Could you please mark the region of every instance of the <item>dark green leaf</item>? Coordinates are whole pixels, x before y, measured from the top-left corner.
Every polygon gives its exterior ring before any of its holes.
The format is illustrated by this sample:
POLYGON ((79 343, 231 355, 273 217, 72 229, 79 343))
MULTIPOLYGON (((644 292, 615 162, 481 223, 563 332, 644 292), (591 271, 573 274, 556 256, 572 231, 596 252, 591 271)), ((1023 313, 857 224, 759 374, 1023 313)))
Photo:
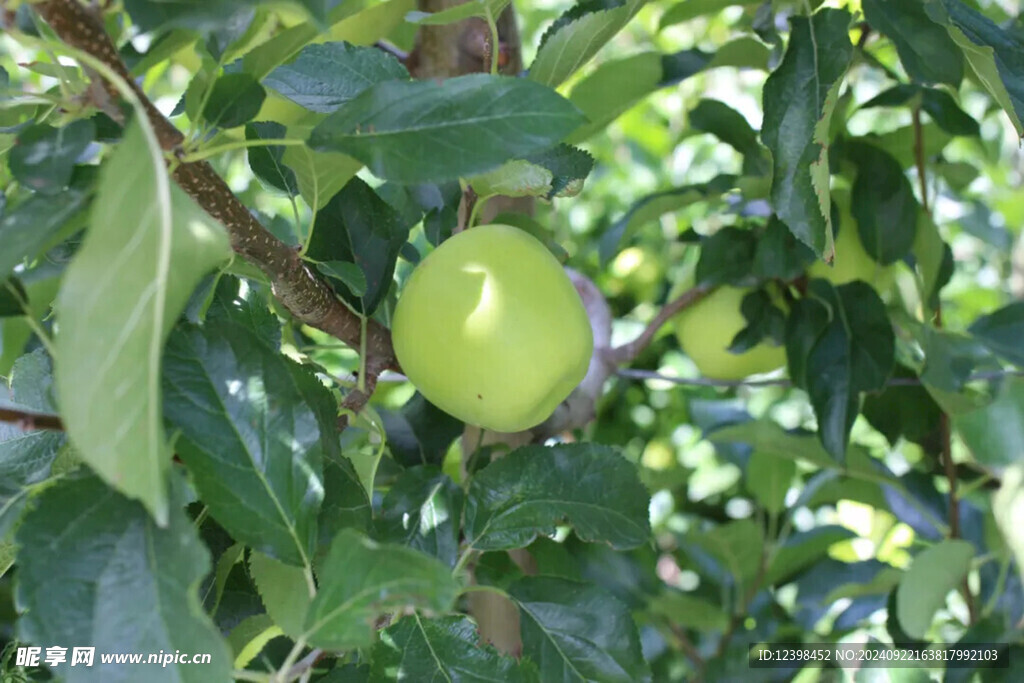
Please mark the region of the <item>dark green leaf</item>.
POLYGON ((802 274, 815 259, 813 251, 803 243, 797 240, 795 236, 774 213, 769 219, 764 231, 758 237, 753 258, 752 273, 758 280, 777 279, 788 281, 802 274))
POLYGON ((844 527, 830 525, 816 527, 808 531, 795 533, 787 538, 772 558, 767 570, 764 583, 769 586, 779 584, 814 562, 822 559, 833 544, 855 537, 854 533, 844 527))
POLYGON ((915 242, 919 208, 911 186, 898 161, 879 148, 866 144, 855 144, 848 149, 858 168, 857 176, 852 189, 851 210, 857 222, 857 230, 865 250, 875 261, 883 265, 892 264, 909 253, 915 242))
POLYGON ((137 123, 131 123, 112 158, 103 166, 86 238, 63 277, 56 308, 60 323, 56 341, 56 382, 65 428, 80 457, 99 475, 127 496, 140 499, 161 523, 167 516, 166 478, 172 453, 165 439, 160 396, 160 348, 201 277, 230 256, 230 245, 224 229, 168 180, 162 153, 155 140, 147 138, 137 123))
MULTIPOLYGON (((772 294, 765 287, 747 293, 743 297, 740 308, 747 325, 735 335, 728 348, 731 353, 742 353, 752 349, 764 340, 775 346, 783 345, 785 337, 786 316, 784 311, 776 306, 772 294)), ((774 287, 770 283, 767 287, 774 287)))
POLYGON ((895 338, 884 305, 870 285, 859 280, 836 288, 823 280, 815 279, 809 285, 808 298, 793 307, 787 327, 787 355, 794 380, 807 390, 818 421, 819 438, 829 453, 838 460, 843 460, 854 419, 859 412, 859 396, 860 392, 880 390, 884 386, 893 369, 895 354, 895 338))
MULTIPOLYGON (((230 680, 232 661, 224 641, 201 608, 197 587, 210 568, 209 554, 199 538, 191 519, 182 512, 180 500, 170 506, 165 528, 158 527, 142 505, 126 499, 93 477, 61 481, 41 494, 18 531, 19 555, 18 603, 24 611, 18 625, 20 638, 31 643, 72 645, 85 643, 101 652, 163 652, 211 653, 211 663, 198 666, 177 663, 166 668, 153 667, 148 679, 202 683, 230 680)), ((69 680, 103 682, 133 680, 132 668, 121 664, 102 664, 96 656, 95 666, 68 669, 69 680)))
POLYGON ((876 107, 896 107, 912 102, 913 98, 918 97, 921 108, 928 113, 941 128, 952 135, 975 136, 980 134, 979 124, 957 104, 956 100, 947 91, 910 84, 899 84, 881 93, 864 104, 861 109, 876 107))
MULTIPOLYGON (((862 412, 864 416, 872 426, 884 435, 891 445, 895 446, 901 437, 922 445, 929 451, 938 446, 939 428, 941 410, 924 387, 917 385, 888 386, 880 393, 865 396, 862 412)), ((897 365, 894 374, 894 378, 911 381, 918 379, 916 373, 901 365, 897 365)))
POLYGON ((164 393, 166 419, 182 433, 175 447, 193 475, 194 484, 213 517, 236 538, 257 550, 290 564, 310 566, 316 542, 316 518, 323 495, 321 452, 337 452, 334 422, 336 408, 333 398, 308 369, 282 356, 240 323, 218 316, 208 319, 203 328, 181 325, 169 339, 165 356, 164 393))
POLYGON ((586 0, 570 8, 553 23, 542 36, 536 57, 529 69, 529 79, 551 87, 556 87, 592 58, 602 46, 618 33, 645 4, 647 0, 586 0))
POLYGON ((990 314, 976 319, 969 329, 970 333, 980 340, 991 350, 1017 365, 1024 366, 1024 302, 1018 301, 1010 304, 990 314))
POLYGON ((362 284, 364 292, 360 293, 351 288, 345 278, 332 278, 332 282, 343 296, 366 315, 372 314, 390 289, 399 251, 408 238, 409 228, 394 209, 380 198, 371 187, 359 178, 353 178, 317 214, 307 254, 309 258, 322 262, 347 262, 358 266, 366 281, 362 283, 353 280, 353 284, 362 284))
POLYGON ((378 536, 382 541, 408 546, 438 558, 450 567, 454 567, 458 556, 460 527, 463 503, 463 491, 453 480, 437 468, 420 466, 405 470, 392 485, 382 502, 377 522, 378 536))
POLYGON ((310 608, 306 624, 307 641, 317 647, 342 650, 368 646, 373 642, 373 625, 381 615, 411 608, 443 612, 451 608, 459 589, 448 568, 434 558, 405 547, 377 544, 350 530, 343 530, 333 541, 328 555, 317 573, 320 578, 319 590, 310 608))
POLYGON ((955 87, 959 86, 964 74, 963 57, 959 49, 943 28, 931 20, 925 10, 925 2, 921 0, 906 0, 895 2, 888 0, 863 0, 862 5, 866 18, 873 28, 890 38, 895 46, 904 67, 913 80, 924 83, 945 83, 955 87))
POLYGON ((22 282, 18 278, 12 277, 5 280, 0 280, 0 318, 24 315, 31 312, 29 297, 22 282))
POLYGON ((538 667, 541 680, 547 683, 569 682, 634 683, 651 679, 642 654, 635 624, 627 607, 610 593, 594 585, 561 578, 536 576, 522 578, 509 588, 509 593, 520 608, 520 626, 524 657, 530 658, 538 667))
POLYGON ((700 257, 695 271, 696 284, 709 286, 727 284, 739 286, 753 284, 754 278, 752 273, 754 256, 757 248, 757 237, 751 230, 733 227, 724 227, 709 237, 702 239, 700 257))
POLYGON ((350 460, 346 457, 331 457, 324 460, 324 498, 320 513, 319 536, 324 545, 342 529, 351 528, 361 532, 368 532, 372 519, 372 511, 368 497, 350 460))
POLYGON ((551 535, 559 523, 571 523, 580 539, 589 542, 604 542, 618 549, 635 547, 648 541, 650 533, 647 491, 639 481, 636 468, 611 448, 595 444, 564 444, 550 447, 532 446, 520 448, 491 464, 473 478, 466 501, 466 539, 477 549, 490 550, 526 547, 538 534, 551 535))
MULTIPOLYGON (((281 144, 271 146, 257 146, 248 148, 247 153, 250 167, 256 177, 267 186, 282 191, 291 197, 299 194, 298 182, 294 172, 284 164, 283 157, 286 148, 281 144)), ((275 140, 287 138, 287 129, 283 125, 272 122, 256 122, 245 126, 246 140, 275 140)))
POLYGON ((43 124, 34 125, 20 132, 8 156, 8 165, 13 176, 28 188, 46 194, 57 194, 64 190, 70 182, 75 162, 95 138, 95 127, 89 119, 82 119, 59 128, 43 124))
POLYGON ((430 403, 420 393, 416 393, 402 408, 400 412, 382 411, 381 416, 387 433, 388 445, 392 456, 402 465, 408 467, 418 464, 440 465, 453 441, 463 432, 463 423, 430 403))
POLYGON ((332 42, 306 46, 294 60, 273 70, 264 80, 264 84, 302 107, 315 112, 332 113, 374 84, 392 80, 407 80, 409 75, 404 66, 393 56, 375 47, 358 47, 345 42, 332 42))
POLYGON ((1024 36, 1003 29, 978 11, 970 7, 960 0, 927 0, 925 9, 931 19, 946 28, 953 41, 958 45, 977 76, 979 81, 1005 110, 1019 135, 1024 135, 1024 36))
POLYGON ((426 619, 414 614, 403 618, 384 632, 371 653, 372 666, 371 675, 373 681, 465 681, 523 683, 537 680, 535 670, 526 662, 521 663, 510 657, 499 653, 493 646, 483 643, 474 623, 465 616, 448 616, 435 619, 426 619))
POLYGON ((744 176, 757 176, 767 174, 771 169, 770 156, 758 140, 757 133, 740 113, 726 104, 717 100, 703 99, 689 114, 690 127, 713 135, 732 147, 744 157, 742 172, 744 176))
POLYGON ((259 112, 266 96, 265 90, 252 75, 242 72, 237 73, 227 73, 219 77, 214 83, 202 112, 203 119, 211 126, 226 129, 237 127, 253 119, 259 112))
POLYGON ((851 17, 847 11, 826 8, 819 11, 811 18, 793 17, 789 47, 781 64, 767 79, 763 93, 764 120, 761 138, 773 155, 773 176, 771 197, 776 213, 795 235, 819 255, 827 256, 832 250, 827 135, 839 88, 852 56, 852 47, 848 33, 851 17))
POLYGON ((370 87, 314 129, 308 143, 315 149, 341 151, 363 161, 373 173, 385 179, 411 183, 445 180, 485 172, 512 158, 523 157, 543 150, 560 141, 584 120, 570 103, 548 88, 528 80, 475 74, 448 79, 440 83, 432 81, 387 81, 370 87))

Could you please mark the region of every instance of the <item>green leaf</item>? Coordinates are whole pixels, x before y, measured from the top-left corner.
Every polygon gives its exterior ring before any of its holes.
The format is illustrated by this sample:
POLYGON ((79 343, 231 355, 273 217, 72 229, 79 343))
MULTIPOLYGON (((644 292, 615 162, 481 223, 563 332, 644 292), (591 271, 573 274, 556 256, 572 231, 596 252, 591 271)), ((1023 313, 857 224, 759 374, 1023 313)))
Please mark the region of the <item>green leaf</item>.
POLYGON ((434 558, 405 547, 378 544, 350 530, 343 530, 333 541, 328 555, 317 573, 320 578, 319 590, 310 608, 306 623, 306 636, 310 645, 327 649, 342 650, 368 646, 373 642, 374 624, 381 615, 412 608, 440 613, 451 609, 460 588, 451 575, 450 569, 434 558))
POLYGON ((280 354, 242 324, 222 315, 209 315, 204 328, 183 324, 170 337, 165 355, 164 394, 166 419, 181 433, 175 447, 193 476, 194 484, 213 517, 237 540, 289 564, 309 567, 316 543, 316 520, 323 494, 321 454, 338 452, 334 428, 336 405, 333 398, 308 369, 280 354))
POLYGON ((1022 342, 1024 338, 1024 302, 1019 301, 1010 304, 988 315, 980 317, 973 322, 968 331, 995 353, 1020 366, 1024 366, 1024 346, 1022 342))
POLYGON ((639 226, 655 220, 664 214, 676 211, 696 202, 716 197, 734 188, 737 178, 730 175, 720 175, 706 183, 684 186, 649 194, 636 201, 623 216, 618 219, 601 235, 599 243, 599 256, 602 264, 607 264, 618 251, 625 237, 635 231, 639 226))
MULTIPOLYGON (((245 55, 242 61, 243 70, 254 75, 258 79, 262 79, 276 67, 289 59, 311 42, 327 40, 348 42, 359 45, 370 45, 390 34, 401 23, 406 12, 413 8, 415 0, 390 0, 367 7, 359 0, 351 2, 343 2, 327 11, 327 32, 322 32, 316 22, 305 22, 281 31, 245 55)), ((310 3, 318 0, 302 0, 310 3)))
POLYGON ((433 26, 446 25, 474 17, 485 18, 489 16, 496 19, 508 4, 510 0, 469 0, 438 12, 431 13, 418 11, 411 12, 406 15, 406 21, 421 25, 433 26))
MULTIPOLYGON (((211 663, 200 666, 181 664, 150 668, 149 680, 194 682, 229 681, 232 664, 227 646, 199 603, 198 585, 210 569, 210 555, 198 536, 191 519, 183 513, 180 501, 171 506, 163 528, 159 527, 142 506, 119 495, 94 477, 62 480, 41 494, 19 530, 17 602, 23 612, 18 624, 19 638, 27 642, 46 644, 87 644, 101 652, 164 652, 211 653, 211 663)), ((68 681, 115 681, 130 676, 122 664, 101 664, 98 656, 94 666, 69 668, 65 674, 68 681)))
POLYGON ((1004 471, 1001 485, 998 491, 993 495, 992 504, 993 513, 997 524, 1016 560, 1018 571, 1024 579, 1024 526, 1019 522, 1024 516, 1024 464, 1019 463, 1009 467, 1004 471))
POLYGON ((855 537, 854 533, 844 527, 830 525, 817 527, 805 532, 799 532, 788 537, 773 555, 765 575, 764 584, 768 586, 779 585, 807 566, 821 559, 833 544, 855 537))
POLYGON ((167 333, 202 276, 232 253, 224 229, 200 210, 183 192, 169 185, 163 158, 154 140, 148 142, 137 122, 130 125, 112 158, 103 166, 86 239, 65 274, 56 305, 60 325, 56 340, 56 387, 65 427, 81 458, 106 481, 127 496, 141 500, 161 524, 167 519, 166 476, 172 456, 164 437, 160 394, 161 352, 167 333))
POLYGON ((311 587, 303 569, 283 563, 259 552, 252 551, 249 561, 249 573, 257 588, 266 611, 283 633, 294 639, 302 635, 307 612, 312 600, 311 587))
POLYGON ((764 231, 758 236, 753 257, 752 273, 757 280, 781 279, 786 282, 800 276, 816 258, 812 250, 803 243, 797 240, 795 236, 774 213, 769 219, 764 231))
POLYGON ((920 106, 940 127, 951 135, 972 136, 980 135, 979 123, 963 110, 949 93, 943 90, 922 87, 915 84, 898 84, 874 97, 859 108, 864 109, 875 107, 895 107, 903 105, 920 106))
POLYGON ((73 185, 55 196, 33 195, 13 209, 0 215, 0 242, 4 245, 0 252, 0 280, 7 278, 18 264, 26 259, 32 259, 86 206, 91 193, 85 188, 73 185))
POLYGON ((823 280, 815 279, 809 284, 808 297, 794 304, 787 326, 787 358, 791 368, 798 367, 803 371, 793 373, 794 380, 807 390, 817 418, 819 436, 827 451, 835 458, 841 460, 846 452, 851 427, 859 409, 859 393, 882 389, 893 369, 895 358, 895 336, 883 303, 870 285, 859 280, 836 288, 823 280))
POLYGON ((345 42, 332 42, 323 44, 309 45, 302 50, 294 61, 276 68, 263 80, 264 84, 299 105, 311 111, 323 113, 332 113, 374 84, 392 80, 406 80, 410 77, 404 66, 393 56, 375 47, 358 47, 345 42))
POLYGON ((821 256, 828 257, 833 249, 830 211, 828 145, 827 135, 839 88, 852 56, 852 47, 848 33, 851 17, 846 10, 826 9, 819 10, 812 18, 793 17, 789 46, 782 63, 768 78, 763 89, 764 120, 761 138, 773 155, 772 203, 777 214, 796 236, 821 256))
POLYGON ((958 0, 926 0, 925 10, 933 21, 945 27, 953 41, 959 46, 981 84, 1007 113, 1019 136, 1024 136, 1024 37, 1003 29, 979 12, 958 0))
POLYGON ((728 226, 716 231, 713 235, 701 239, 700 256, 695 269, 695 284, 703 286, 712 286, 724 284, 748 285, 755 284, 752 273, 754 256, 758 240, 754 232, 748 229, 728 226))
POLYGON ((354 263, 342 261, 330 261, 322 263, 317 263, 317 269, 330 278, 338 280, 356 297, 361 297, 366 293, 367 287, 366 278, 361 268, 354 263))
POLYGON ((961 540, 944 540, 916 555, 911 564, 900 580, 896 595, 896 609, 899 623, 909 636, 923 640, 929 631, 936 612, 945 604, 948 593, 957 587, 969 570, 974 554, 973 546, 969 542, 961 540))
POLYGON ((344 152, 365 163, 374 174, 384 179, 408 183, 441 181, 485 172, 512 158, 523 157, 543 150, 558 142, 582 123, 583 118, 573 106, 552 90, 525 79, 474 74, 442 81, 386 81, 370 87, 315 128, 308 142, 313 149, 344 152))
MULTIPOLYGON (((15 424, 0 423, 0 513, 18 496, 25 487, 41 482, 49 477, 53 463, 65 441, 63 433, 43 430, 27 431, 15 424)), ((52 375, 50 359, 41 348, 21 357, 15 362, 10 375, 11 404, 34 413, 51 414, 55 412, 51 396, 52 375)))
POLYGON ((288 146, 281 161, 295 172, 301 196, 312 209, 321 210, 364 165, 360 162, 344 154, 325 152, 315 152, 304 146, 288 146))
POLYGON ((645 4, 647 0, 585 0, 570 9, 557 19, 543 35, 535 58, 529 69, 528 77, 532 80, 551 87, 558 86, 587 62, 633 18, 645 4))
MULTIPOLYGON (((281 144, 271 146, 254 146, 247 149, 249 165, 255 176, 268 188, 279 190, 289 196, 299 195, 298 182, 294 171, 286 166, 283 160, 286 147, 281 144)), ((287 138, 287 130, 283 125, 272 122, 257 122, 245 126, 245 135, 247 140, 275 140, 287 138)))
POLYGON ((673 624, 689 629, 695 629, 699 631, 722 631, 727 627, 729 620, 728 614, 719 606, 703 599, 678 590, 666 589, 651 599, 647 607, 652 613, 666 618, 673 624))
POLYGON ((369 500, 351 461, 346 457, 330 457, 324 461, 324 485, 325 493, 320 515, 319 536, 323 544, 332 539, 342 528, 351 528, 361 532, 367 532, 372 522, 372 511, 369 500))
POLYGON ((124 7, 139 30, 146 32, 152 32, 174 28, 185 28, 208 34, 236 21, 236 16, 250 13, 252 3, 245 0, 125 0, 124 7))
POLYGON ((659 28, 663 29, 669 26, 689 21, 696 18, 717 13, 731 6, 740 6, 744 7, 761 3, 761 0, 683 0, 672 5, 661 17, 659 23, 659 28))
POLYGON ((872 27, 892 40, 905 70, 913 80, 923 83, 945 83, 957 88, 962 81, 964 69, 963 56, 946 31, 930 19, 926 10, 924 0, 906 0, 898 2, 887 0, 863 0, 862 5, 866 18, 872 27))
POLYGON ((650 673, 643 658, 635 624, 626 605, 599 586, 556 577, 535 576, 522 578, 510 586, 509 593, 520 609, 520 629, 523 645, 523 656, 531 659, 538 667, 541 679, 546 683, 591 681, 633 683, 650 679, 650 673))
POLYGON ((862 143, 851 146, 848 150, 858 169, 851 196, 851 211, 857 222, 858 234, 866 252, 877 262, 883 265, 892 264, 906 256, 914 245, 920 208, 914 195, 913 190, 898 161, 884 151, 874 146, 862 143))
POLYGON ((228 642, 234 656, 233 665, 235 669, 244 669, 249 665, 271 640, 282 635, 282 629, 275 624, 269 614, 260 614, 247 617, 232 629, 228 637, 228 642))
POLYGON ((266 91, 250 73, 225 73, 214 82, 202 113, 202 117, 210 126, 226 129, 234 128, 252 120, 259 112, 266 97, 266 91))
POLYGON ((447 475, 433 467, 413 467, 401 473, 382 501, 377 522, 378 538, 383 541, 408 546, 433 556, 451 567, 455 566, 459 550, 459 539, 464 495, 461 488, 447 475))
POLYGON ((786 495, 796 473, 796 464, 794 460, 779 458, 755 451, 748 461, 745 475, 748 489, 767 511, 776 514, 785 509, 785 501, 786 495))
POLYGON ((399 252, 408 239, 409 226, 403 222, 401 216, 361 179, 353 178, 317 213, 307 254, 309 258, 323 263, 346 262, 354 264, 362 273, 365 282, 359 282, 352 278, 330 278, 336 290, 365 315, 373 313, 390 289, 399 252), (362 293, 350 286, 346 279, 357 285, 362 284, 362 293))
POLYGON ((977 410, 954 416, 954 425, 975 460, 989 467, 1008 466, 1020 461, 1024 442, 1024 377, 1007 377, 1002 382, 999 392, 991 403, 977 410))
POLYGON ((512 683, 524 683, 537 680, 536 673, 529 664, 501 654, 492 646, 481 641, 476 625, 466 616, 448 616, 435 619, 426 619, 414 614, 403 618, 396 624, 383 631, 371 654, 372 667, 370 675, 373 681, 497 681, 512 683))
POLYGON ((740 583, 748 582, 755 577, 759 570, 764 550, 764 534, 761 528, 750 519, 744 519, 717 526, 702 533, 692 534, 691 541, 713 557, 740 583))
POLYGON ((587 152, 565 145, 559 145, 553 148, 526 158, 510 161, 491 171, 468 179, 469 183, 479 196, 492 196, 499 195, 512 197, 535 196, 547 199, 576 196, 582 190, 584 181, 593 168, 594 160, 587 152))
POLYGON ((60 193, 67 187, 71 180, 75 162, 95 138, 95 127, 91 120, 81 119, 59 128, 43 124, 32 125, 19 133, 8 155, 8 166, 12 175, 25 186, 40 193, 51 195, 60 193))
POLYGON ((553 535, 557 524, 571 523, 580 539, 589 542, 604 542, 617 549, 633 548, 649 541, 649 495, 639 480, 636 468, 610 447, 589 443, 549 446, 529 446, 520 448, 491 464, 474 477, 469 488, 465 514, 466 538, 477 550, 493 550, 525 547, 538 535, 553 535))

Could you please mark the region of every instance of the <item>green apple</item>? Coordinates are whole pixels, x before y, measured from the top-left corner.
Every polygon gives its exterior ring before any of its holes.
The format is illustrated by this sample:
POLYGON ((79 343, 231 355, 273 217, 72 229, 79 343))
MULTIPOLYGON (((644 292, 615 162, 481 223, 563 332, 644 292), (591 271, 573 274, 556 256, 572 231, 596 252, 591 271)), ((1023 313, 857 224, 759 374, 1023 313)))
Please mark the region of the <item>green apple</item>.
POLYGON ((832 194, 833 201, 837 203, 841 218, 835 241, 835 257, 832 266, 818 259, 807 271, 809 277, 825 279, 837 286, 857 280, 862 280, 870 284, 879 292, 889 289, 893 281, 892 269, 876 262, 866 251, 859 236, 856 223, 850 211, 850 198, 848 192, 835 189, 832 194))
POLYGON ((704 377, 722 380, 738 380, 750 375, 772 371, 784 365, 786 360, 784 347, 774 345, 764 340, 753 348, 738 354, 729 351, 729 347, 737 333, 746 327, 747 322, 741 311, 742 299, 752 290, 728 286, 719 286, 703 299, 680 312, 674 319, 675 334, 683 350, 693 361, 704 377))
POLYGON ((467 423, 500 432, 520 432, 542 423, 585 377, 590 361, 593 344, 591 327, 581 299, 561 265, 542 243, 521 229, 505 225, 489 225, 472 228, 447 239, 416 267, 405 286, 394 313, 392 330, 395 353, 407 377, 430 402, 467 423))

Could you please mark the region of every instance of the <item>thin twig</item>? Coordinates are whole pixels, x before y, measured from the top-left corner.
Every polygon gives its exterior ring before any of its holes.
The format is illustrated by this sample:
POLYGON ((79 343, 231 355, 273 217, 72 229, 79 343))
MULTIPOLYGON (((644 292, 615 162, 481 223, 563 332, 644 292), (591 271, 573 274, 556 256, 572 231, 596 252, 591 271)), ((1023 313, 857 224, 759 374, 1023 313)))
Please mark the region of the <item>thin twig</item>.
MULTIPOLYGON (((939 418, 940 440, 940 449, 939 458, 949 485, 948 501, 949 537, 955 539, 960 537, 960 513, 957 469, 952 456, 952 432, 948 412, 942 411, 939 418)), ((921 119, 920 106, 916 105, 912 110, 914 137, 914 153, 922 210, 930 216, 926 169, 924 130, 921 119)), ((968 610, 969 623, 974 624, 977 620, 977 608, 966 575, 961 584, 960 589, 968 610)), ((935 327, 941 329, 943 325, 941 298, 936 305, 934 320, 935 327)))
POLYGON ((638 337, 632 341, 610 350, 607 359, 616 364, 626 364, 631 362, 649 345, 660 328, 679 312, 701 300, 710 293, 711 289, 703 287, 694 287, 664 306, 638 337))
MULTIPOLYGON (((678 385, 734 388, 745 387, 763 387, 776 386, 787 387, 792 386, 792 381, 786 377, 734 380, 720 380, 702 377, 693 378, 679 377, 648 370, 625 368, 619 368, 615 374, 625 379, 662 381, 678 385)), ((988 381, 1009 377, 1024 377, 1024 370, 1008 370, 979 372, 969 376, 965 382, 988 381)), ((892 377, 886 383, 885 387, 900 387, 921 386, 925 384, 920 378, 910 377, 892 377)))
POLYGON ((25 431, 42 430, 64 431, 64 427, 60 418, 55 415, 36 413, 9 408, 0 408, 0 422, 14 423, 25 431))

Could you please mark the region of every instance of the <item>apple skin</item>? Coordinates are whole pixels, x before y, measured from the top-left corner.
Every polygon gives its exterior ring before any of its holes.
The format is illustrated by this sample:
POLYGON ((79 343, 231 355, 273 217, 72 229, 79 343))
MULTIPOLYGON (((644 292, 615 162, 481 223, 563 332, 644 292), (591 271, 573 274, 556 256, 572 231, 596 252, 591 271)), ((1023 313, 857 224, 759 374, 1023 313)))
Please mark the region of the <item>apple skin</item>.
POLYGON ((753 374, 766 373, 782 366, 786 363, 785 348, 763 341, 753 348, 738 355, 727 350, 733 339, 747 324, 741 310, 742 299, 752 290, 728 286, 719 286, 703 299, 680 312, 673 320, 675 333, 682 349, 694 362, 704 377, 721 380, 738 380, 753 374))
POLYGON ((591 326, 579 294, 559 262, 537 239, 517 228, 505 225, 485 225, 466 230, 446 240, 419 264, 408 279, 395 310, 392 328, 394 350, 406 376, 429 401, 466 423, 501 432, 520 432, 542 423, 585 377, 593 349, 591 326))
POLYGON ((837 286, 857 280, 862 280, 870 284, 879 292, 889 289, 893 282, 892 268, 877 263, 866 251, 859 236, 857 226, 849 208, 850 198, 848 192, 838 190, 833 192, 832 197, 840 209, 841 220, 835 240, 835 257, 832 266, 820 260, 811 265, 807 272, 809 277, 825 279, 837 286))

